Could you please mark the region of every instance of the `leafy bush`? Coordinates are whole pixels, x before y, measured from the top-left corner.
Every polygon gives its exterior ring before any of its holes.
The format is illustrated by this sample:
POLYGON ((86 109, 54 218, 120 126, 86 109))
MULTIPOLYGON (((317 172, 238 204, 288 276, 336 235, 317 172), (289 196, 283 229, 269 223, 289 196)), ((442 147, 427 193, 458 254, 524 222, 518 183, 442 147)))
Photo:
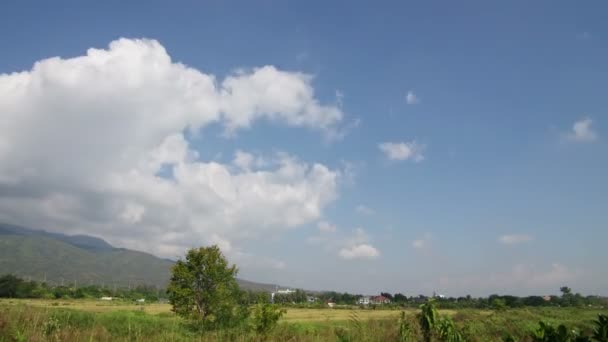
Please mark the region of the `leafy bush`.
POLYGON ((463 342, 464 340, 462 335, 455 326, 453 321, 448 317, 444 317, 439 320, 437 326, 437 330, 440 341, 451 342, 463 342))
POLYGON ((539 328, 533 333, 531 337, 533 342, 589 342, 592 340, 590 338, 585 336, 581 336, 579 332, 575 330, 568 329, 565 325, 561 324, 556 328, 549 324, 541 321, 539 324, 539 328))
POLYGON ((269 304, 263 303, 265 304, 258 304, 254 306, 253 313, 252 321, 255 332, 263 336, 267 336, 276 326, 279 320, 286 311, 283 309, 281 309, 275 305, 269 304))
POLYGON ((595 341, 604 342, 608 342, 608 316, 603 314, 599 314, 598 318, 595 322, 594 320, 595 327, 593 333, 593 338, 595 341))

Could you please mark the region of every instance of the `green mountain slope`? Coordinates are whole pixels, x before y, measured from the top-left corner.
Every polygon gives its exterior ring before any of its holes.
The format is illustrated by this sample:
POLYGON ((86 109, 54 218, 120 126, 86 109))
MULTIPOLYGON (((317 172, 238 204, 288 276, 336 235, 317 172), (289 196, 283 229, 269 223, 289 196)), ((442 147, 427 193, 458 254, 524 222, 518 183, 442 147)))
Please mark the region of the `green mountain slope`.
POLYGON ((122 287, 131 285, 142 284, 164 286, 168 280, 171 262, 145 253, 121 249, 94 251, 79 248, 65 242, 42 236, 32 236, 0 235, 0 273, 13 273, 26 278, 30 277, 37 280, 46 280, 51 283, 103 284, 122 287))
MULTIPOLYGON (((29 279, 40 281, 45 281, 52 284, 70 284, 85 285, 92 284, 122 287, 141 285, 164 287, 169 280, 172 261, 160 258, 148 253, 113 247, 101 239, 82 235, 78 236, 70 236, 0 224, 0 275, 10 273, 29 279)), ((240 286, 245 289, 264 291, 275 290, 275 285, 258 283, 238 279, 240 286)))

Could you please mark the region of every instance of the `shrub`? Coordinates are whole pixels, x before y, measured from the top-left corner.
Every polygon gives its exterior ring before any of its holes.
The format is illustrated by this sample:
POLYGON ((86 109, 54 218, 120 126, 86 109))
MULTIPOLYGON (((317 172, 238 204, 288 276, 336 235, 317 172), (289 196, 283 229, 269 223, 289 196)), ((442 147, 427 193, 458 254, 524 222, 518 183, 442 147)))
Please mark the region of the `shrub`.
POLYGON ((608 316, 599 313, 598 318, 595 322, 594 320, 595 327, 593 331, 593 338, 595 341, 604 342, 608 342, 608 316))
POLYGON ((438 321, 437 328, 438 335, 441 341, 450 342, 463 342, 464 340, 462 335, 455 326, 453 321, 448 317, 444 317, 438 321))
POLYGON ((432 338, 433 332, 435 329, 438 314, 433 300, 431 299, 427 303, 420 305, 421 312, 417 315, 422 332, 423 336, 425 342, 430 342, 432 338))
POLYGON ((274 305, 270 304, 257 304, 253 310, 253 325, 255 332, 263 336, 265 336, 275 328, 279 320, 286 311, 274 305))

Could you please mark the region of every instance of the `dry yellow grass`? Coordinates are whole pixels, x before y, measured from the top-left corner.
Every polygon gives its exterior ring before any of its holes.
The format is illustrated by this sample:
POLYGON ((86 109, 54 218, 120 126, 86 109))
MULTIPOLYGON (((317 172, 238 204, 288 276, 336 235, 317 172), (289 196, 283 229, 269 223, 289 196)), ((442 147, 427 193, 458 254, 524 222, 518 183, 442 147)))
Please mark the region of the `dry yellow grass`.
POLYGON ((355 316, 360 320, 394 318, 398 317, 401 311, 395 310, 361 310, 339 309, 318 309, 296 308, 288 308, 287 311, 282 320, 286 322, 312 322, 335 321, 346 321, 355 316))
MULTIPOLYGON (((52 308, 65 308, 93 312, 127 311, 134 311, 141 310, 142 306, 134 303, 117 301, 87 300, 80 300, 60 299, 56 300, 36 299, 0 299, 0 304, 26 305, 35 307, 52 308)), ((170 312, 171 306, 168 304, 146 303, 143 306, 145 312, 155 314, 166 312, 170 312)))
MULTIPOLYGON (((315 322, 346 321, 355 315, 360 320, 397 318, 400 314, 401 310, 373 310, 369 309, 365 310, 357 309, 331 309, 287 308, 287 313, 283 316, 282 321, 287 322, 315 322)), ((77 300, 61 299, 55 300, 33 299, 0 299, 0 304, 26 305, 30 306, 48 308, 65 308, 93 312, 130 311, 138 311, 142 309, 142 306, 131 302, 113 301, 105 301, 92 299, 86 300, 77 300)), ((171 313, 171 306, 167 304, 147 303, 143 305, 143 311, 150 314, 171 313)), ((457 312, 454 310, 440 310, 442 314, 452 315, 457 312)), ((413 309, 409 309, 405 311, 411 315, 417 311, 413 309)))

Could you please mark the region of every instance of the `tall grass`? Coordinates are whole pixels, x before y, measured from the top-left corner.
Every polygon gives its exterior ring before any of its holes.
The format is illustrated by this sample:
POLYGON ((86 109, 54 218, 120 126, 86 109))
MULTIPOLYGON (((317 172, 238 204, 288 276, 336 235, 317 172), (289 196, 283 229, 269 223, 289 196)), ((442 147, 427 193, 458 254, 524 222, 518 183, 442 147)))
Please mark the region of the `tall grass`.
MULTIPOLYGON (((362 318, 361 314, 353 311, 347 319, 335 321, 280 321, 278 326, 261 334, 256 332, 254 322, 236 328, 205 332, 170 313, 153 314, 137 311, 88 312, 58 307, 36 307, 19 305, 0 305, 0 342, 9 341, 279 341, 421 341, 424 329, 418 316, 410 312, 404 313, 398 318, 372 319, 362 318)), ((540 309, 517 309, 497 311, 462 310, 449 316, 443 314, 436 318, 437 325, 442 327, 446 337, 452 328, 462 335, 462 339, 468 341, 502 341, 504 336, 512 336, 515 340, 524 341, 537 329, 541 320, 553 325, 562 324, 591 335, 596 327, 593 322, 601 311, 569 308, 546 308, 540 309)), ((440 338, 440 330, 432 339, 440 338)))

